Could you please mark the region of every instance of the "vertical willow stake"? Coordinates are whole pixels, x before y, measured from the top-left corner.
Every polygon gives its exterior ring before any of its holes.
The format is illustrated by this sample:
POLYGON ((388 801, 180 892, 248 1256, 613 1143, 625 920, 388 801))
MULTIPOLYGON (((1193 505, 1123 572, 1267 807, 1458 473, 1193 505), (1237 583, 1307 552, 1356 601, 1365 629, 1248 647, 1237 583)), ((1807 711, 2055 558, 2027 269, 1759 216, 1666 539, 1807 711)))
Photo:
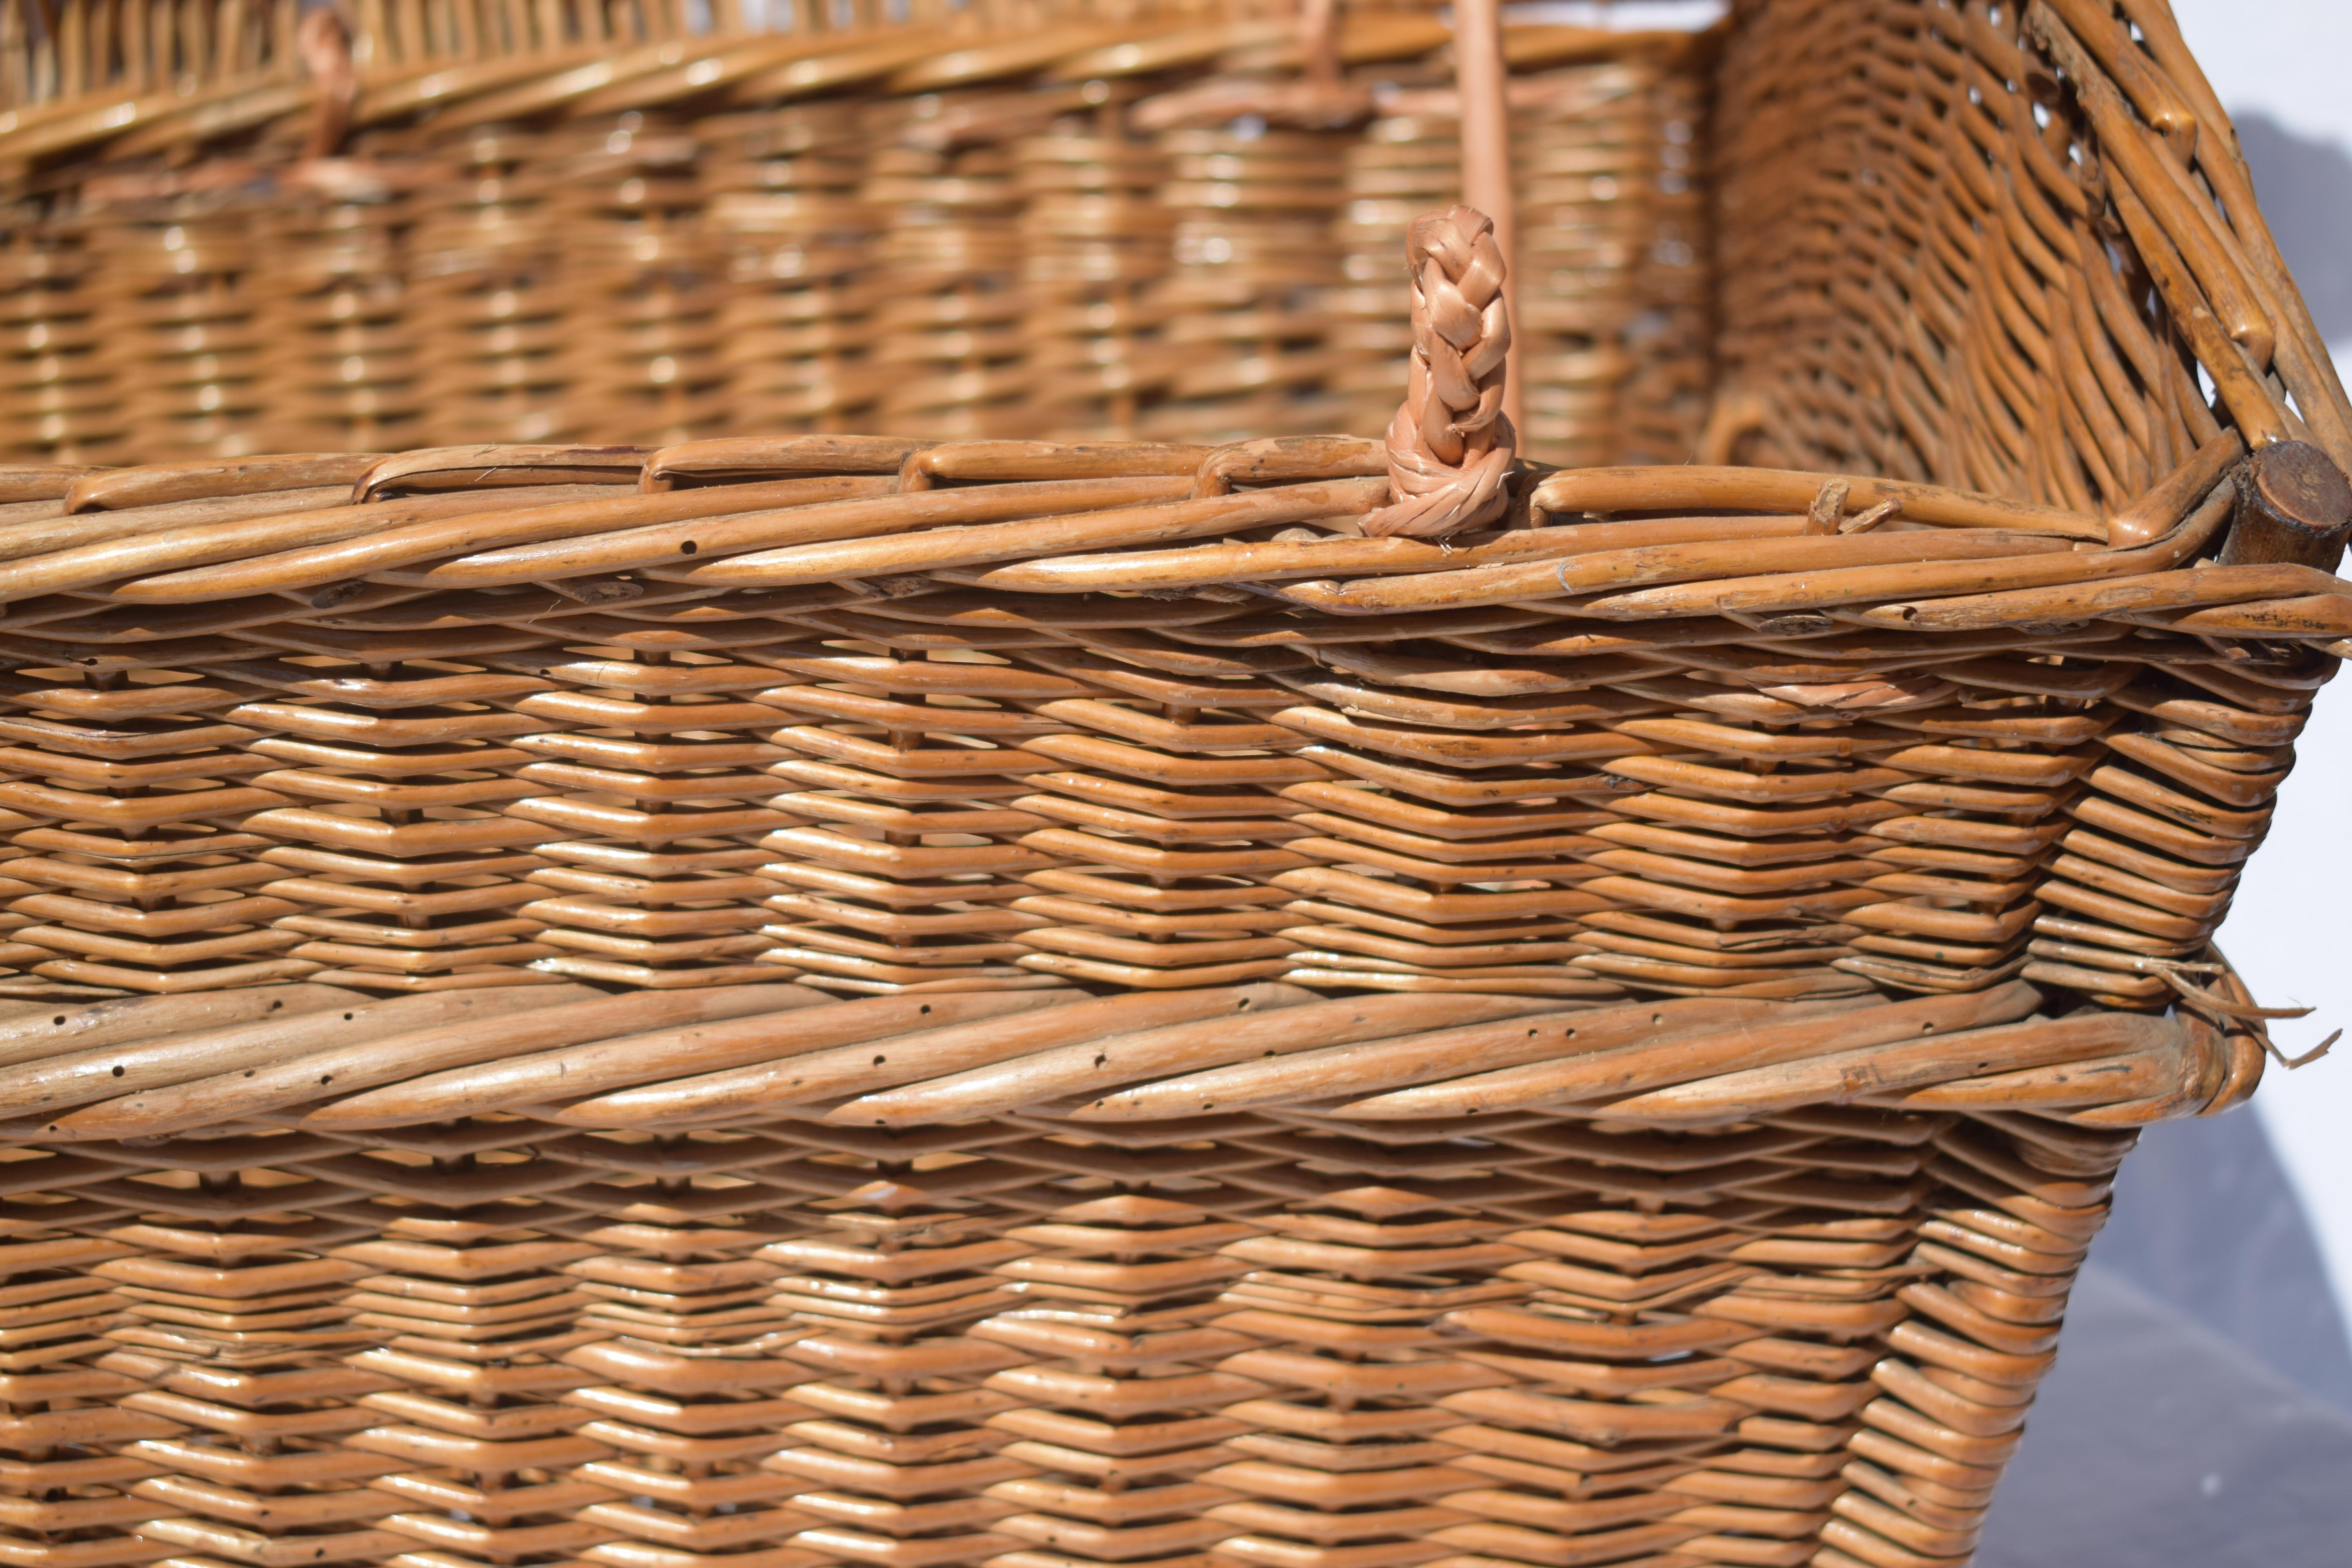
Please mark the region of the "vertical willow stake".
MULTIPOLYGON (((1496 241, 1511 274, 1516 272, 1516 219, 1499 0, 1454 0, 1454 41, 1457 87, 1461 109, 1464 203, 1486 215, 1492 222, 1496 241)), ((1504 409, 1514 426, 1524 425, 1519 350, 1514 343, 1509 351, 1504 409)), ((1504 296, 1507 311, 1514 320, 1517 318, 1516 277, 1507 275, 1504 296)))

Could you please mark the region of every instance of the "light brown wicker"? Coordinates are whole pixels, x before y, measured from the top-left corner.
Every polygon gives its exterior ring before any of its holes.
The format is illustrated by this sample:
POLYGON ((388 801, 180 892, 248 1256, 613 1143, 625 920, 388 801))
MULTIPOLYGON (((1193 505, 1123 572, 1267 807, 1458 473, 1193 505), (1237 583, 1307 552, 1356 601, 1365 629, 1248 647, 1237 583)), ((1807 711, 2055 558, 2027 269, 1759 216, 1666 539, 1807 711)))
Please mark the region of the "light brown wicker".
POLYGON ((839 432, 867 415, 866 324, 873 304, 871 251, 880 217, 856 196, 861 164, 856 103, 832 101, 709 118, 699 122, 712 247, 723 256, 729 287, 720 308, 720 360, 727 368, 727 410, 732 425, 749 430, 839 432))
POLYGON ((259 427, 268 451, 362 451, 411 447, 423 437, 425 405, 406 260, 413 189, 423 171, 383 164, 363 169, 319 163, 311 168, 316 182, 263 215, 255 279, 259 293, 260 360, 257 378, 269 398, 259 427))
POLYGON ((558 249, 552 229, 541 218, 546 193, 530 168, 542 143, 530 133, 493 127, 473 131, 449 152, 441 177, 425 184, 416 197, 417 220, 409 236, 412 316, 435 325, 415 334, 428 440, 542 440, 580 435, 565 419, 567 385, 562 354, 565 325, 556 276, 558 249))
MULTIPOLYGON (((68 335, 90 270, 138 275, 152 226, 183 209, 222 215, 232 250, 261 232, 287 237, 258 265, 345 268, 270 282, 231 268, 219 286, 268 296, 270 343, 249 381, 190 382, 186 356, 162 338, 125 336, 104 366, 38 363, 12 447, 24 458, 146 460, 276 449, 376 450, 468 439, 666 441, 699 436, 880 428, 919 435, 1203 439, 1337 429, 1377 435, 1398 392, 1405 304, 1393 263, 1416 182, 1374 172, 1401 124, 1448 160, 1456 132, 1442 24, 1412 11, 1354 10, 1329 41, 1338 63, 1318 75, 1286 20, 1150 12, 1103 21, 1064 14, 1047 32, 983 10, 774 35, 724 9, 698 35, 671 9, 488 13, 468 6, 360 13, 342 43, 315 8, 298 48, 196 74, 201 90, 132 97, 92 82, 0 120, 0 170, 19 169, 9 244, 26 265, 1 285, 16 313, 68 335), (362 302, 377 334, 399 321, 415 363, 337 352, 362 302), (84 429, 101 407, 154 400, 177 384, 205 404, 153 409, 118 431, 84 429)), ((1529 454, 1549 461, 1683 460, 1696 450, 1710 347, 1704 301, 1687 286, 1662 315, 1640 259, 1681 244, 1681 276, 1704 278, 1691 160, 1697 99, 1703 46, 1685 37, 1514 27, 1530 235, 1522 269, 1557 297, 1529 303, 1529 454), (1609 138, 1615 189, 1560 184, 1552 164, 1594 133, 1609 138)))
POLYGON ((19 226, 5 248, 5 282, 0 285, 6 331, 5 450, 11 461, 83 464, 121 458, 124 426, 101 342, 90 283, 94 263, 82 225, 63 221, 19 226))
MULTIPOLYGON (((405 451, 0 471, 0 1556, 11 1566, 521 1568, 1960 1568, 2055 1352, 2070 1289, 2138 1126, 2242 1102, 2263 1070, 2266 1016, 2210 945, 2317 689, 2352 651, 2352 414, 2254 206, 2224 118, 2158 0, 2044 0, 2024 10, 1883 0, 1753 0, 1714 57, 1711 234, 1558 218, 1627 162, 1579 119, 1517 215, 1520 256, 1600 269, 1598 298, 1722 365, 1696 438, 1721 462, 1550 468, 1506 416, 1510 300, 1493 225, 1462 206, 1410 224, 1410 354, 1387 440, 1308 433, 1213 444, 763 433, 638 447, 505 440, 405 451), (1713 305, 1675 280, 1723 260, 1713 305)), ((1304 120, 1349 85, 1229 70, 1087 109, 1099 153, 1066 159, 1000 79, 939 81, 887 109, 728 130, 716 194, 787 197, 730 231, 780 334, 851 299, 842 339, 786 339, 910 406, 919 365, 989 374, 988 310, 1067 355, 1090 328, 1036 329, 1053 297, 1243 313, 1190 273, 1104 278, 1084 214, 1024 226, 1026 194, 1151 138, 1207 184, 1369 176, 1381 163, 1304 120), (920 294, 858 278, 856 224, 942 260, 920 294), (1263 136, 1147 121, 1184 91, 1274 108, 1263 136), (911 187, 870 213, 826 150, 864 142, 911 187)), ((499 335, 496 313, 574 287, 523 247, 436 241, 483 310, 460 388, 488 410, 530 375, 581 397, 575 333, 499 335)), ((483 186, 420 185, 418 231, 526 237, 521 203, 582 201, 627 232, 617 184, 505 183, 588 123, 564 127, 475 132, 483 186)), ((1100 362, 1138 366, 1133 410, 1096 382, 1068 417, 1207 416, 1112 310, 1100 362)), ((1696 121, 1617 56, 1534 88, 1618 123, 1696 121)), ((1293 404, 1349 397, 1346 279, 1312 299, 1324 367, 1283 384, 1293 404)), ((198 230, 186 297, 241 301, 236 235, 198 230)), ((1582 331, 1523 278, 1533 387, 1582 331)), ((1646 441, 1694 414, 1696 382, 1636 366, 1646 441)), ((1181 225, 1272 237, 1281 208, 1201 201, 1181 225)))
POLYGON ((611 126, 591 125, 550 173, 551 194, 536 222, 559 244, 565 341, 558 358, 567 387, 565 424, 603 438, 657 445, 714 435, 727 424, 719 345, 720 261, 702 220, 702 193, 694 165, 698 149, 692 132, 631 112, 611 126))

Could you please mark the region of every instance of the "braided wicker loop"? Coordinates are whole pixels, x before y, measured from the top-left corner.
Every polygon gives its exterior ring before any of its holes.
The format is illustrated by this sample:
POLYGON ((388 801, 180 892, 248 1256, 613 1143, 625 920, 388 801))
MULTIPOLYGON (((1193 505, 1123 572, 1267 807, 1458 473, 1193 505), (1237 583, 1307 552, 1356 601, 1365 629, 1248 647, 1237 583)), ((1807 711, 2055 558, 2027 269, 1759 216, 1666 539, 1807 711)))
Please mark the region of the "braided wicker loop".
POLYGON ((1415 220, 1407 237, 1412 264, 1413 342, 1407 395, 1388 428, 1386 449, 1394 503, 1364 519, 1364 531, 1370 536, 1442 537, 1492 521, 1507 504, 1504 483, 1517 452, 1517 432, 1502 410, 1510 330, 1503 291, 1506 266, 1488 217, 1471 207, 1458 205, 1415 220))

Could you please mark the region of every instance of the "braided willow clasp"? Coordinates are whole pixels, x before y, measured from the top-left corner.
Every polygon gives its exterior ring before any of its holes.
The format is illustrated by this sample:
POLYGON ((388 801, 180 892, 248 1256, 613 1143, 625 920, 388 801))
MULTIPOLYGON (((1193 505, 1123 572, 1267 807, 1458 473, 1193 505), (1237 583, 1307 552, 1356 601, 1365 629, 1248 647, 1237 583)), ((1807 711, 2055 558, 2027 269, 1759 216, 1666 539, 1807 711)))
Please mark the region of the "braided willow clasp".
POLYGON ((1510 331, 1504 294, 1506 264, 1487 215, 1458 204, 1446 211, 1416 217, 1409 229, 1413 339, 1407 395, 1388 429, 1386 439, 1392 502, 1362 521, 1366 534, 1441 537, 1493 521, 1506 506, 1505 481, 1516 454, 1516 429, 1502 411, 1510 331))

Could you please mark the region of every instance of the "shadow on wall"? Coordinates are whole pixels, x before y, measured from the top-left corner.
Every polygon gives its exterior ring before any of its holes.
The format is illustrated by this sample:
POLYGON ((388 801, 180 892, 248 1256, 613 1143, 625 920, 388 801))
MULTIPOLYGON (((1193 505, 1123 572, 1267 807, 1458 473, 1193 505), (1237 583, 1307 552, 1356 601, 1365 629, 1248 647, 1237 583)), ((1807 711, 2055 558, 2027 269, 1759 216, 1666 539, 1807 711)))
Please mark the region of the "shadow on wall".
POLYGON ((2242 151, 2251 169, 2262 209, 2287 264, 2305 296, 2323 339, 2333 345, 2352 337, 2352 153, 2332 140, 2303 137, 2256 110, 2235 116, 2242 151))

